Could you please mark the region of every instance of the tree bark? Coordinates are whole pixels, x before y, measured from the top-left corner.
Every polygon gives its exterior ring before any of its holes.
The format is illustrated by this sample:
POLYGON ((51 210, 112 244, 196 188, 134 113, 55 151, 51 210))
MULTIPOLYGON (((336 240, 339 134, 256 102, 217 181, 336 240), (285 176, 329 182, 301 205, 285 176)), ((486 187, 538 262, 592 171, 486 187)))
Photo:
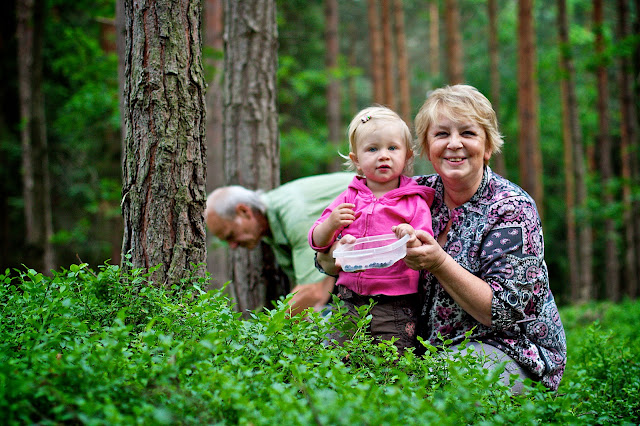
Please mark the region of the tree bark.
POLYGON ((53 230, 50 177, 43 90, 43 59, 42 55, 45 2, 41 0, 18 0, 17 5, 18 77, 20 105, 20 114, 22 123, 21 134, 22 155, 23 191, 27 253, 25 261, 29 267, 46 273, 54 269, 54 253, 51 241, 53 230))
POLYGON ((449 84, 459 84, 464 83, 464 75, 463 50, 460 29, 460 15, 457 0, 445 0, 445 22, 447 38, 447 68, 448 74, 447 76, 449 84))
POLYGON ((394 55, 392 31, 392 26, 391 7, 390 0, 382 0, 381 5, 381 14, 383 49, 383 65, 384 71, 383 75, 384 83, 384 104, 390 108, 396 110, 397 108, 397 102, 395 94, 395 85, 394 60, 393 62, 394 55))
MULTIPOLYGON (((497 0, 488 0, 488 7, 489 26, 488 31, 488 45, 490 68, 491 98, 491 102, 498 118, 500 118, 500 71, 498 33, 498 17, 497 0)), ((502 153, 498 154, 493 153, 491 161, 493 169, 502 176, 507 177, 507 173, 504 155, 502 153)))
POLYGON ((579 222, 576 217, 576 210, 587 212, 587 198, 585 157, 575 87, 575 70, 569 37, 569 30, 566 0, 558 0, 558 23, 560 55, 561 85, 563 113, 563 124, 566 195, 568 258, 569 262, 571 299, 574 303, 584 303, 592 299, 593 289, 593 283, 592 246, 593 242, 591 222, 589 217, 583 213, 579 222))
MULTIPOLYGON (((637 297, 638 287, 638 277, 640 272, 637 261, 636 228, 635 222, 639 220, 637 216, 633 216, 633 201, 632 197, 633 169, 632 159, 634 154, 631 148, 636 134, 635 122, 634 118, 636 113, 633 101, 631 97, 633 90, 633 72, 630 57, 621 55, 619 59, 620 113, 620 142, 622 193, 624 209, 623 214, 623 223, 625 247, 624 270, 625 293, 632 299, 637 297)), ((618 19, 617 32, 619 43, 626 43, 631 34, 629 29, 627 0, 617 0, 618 19)))
POLYGON ((440 48, 439 25, 439 19, 438 0, 431 0, 428 5, 429 13, 429 67, 432 80, 440 76, 440 48))
POLYGON ((369 29, 369 35, 371 54, 371 70, 373 94, 373 103, 384 104, 384 72, 382 38, 380 21, 380 17, 378 9, 378 0, 367 0, 368 21, 369 29))
POLYGON ((398 67, 397 65, 398 76, 399 98, 399 114, 410 127, 412 122, 411 111, 410 81, 409 72, 409 63, 407 51, 406 42, 403 4, 402 0, 394 0, 395 36, 397 57, 398 67))
POLYGON ((150 0, 137 2, 125 0, 126 35, 125 88, 125 118, 126 128, 122 207, 125 227, 122 251, 123 260, 127 255, 133 268, 156 268, 151 278, 155 283, 170 286, 193 275, 204 278, 206 254, 204 219, 206 167, 204 81, 201 57, 200 25, 201 3, 196 0, 169 1, 165 0, 150 0))
POLYGON ((544 218, 543 190, 542 185, 542 162, 539 141, 538 106, 538 88, 536 78, 536 63, 535 40, 533 13, 533 0, 520 0, 518 11, 518 108, 520 160, 520 171, 522 187, 533 197, 537 204, 540 215, 544 218))
MULTIPOLYGON (((595 51, 599 59, 596 71, 598 97, 597 102, 597 108, 599 120, 599 131, 597 143, 598 150, 601 191, 604 206, 611 206, 614 201, 614 195, 609 186, 613 178, 612 145, 610 134, 610 124, 608 108, 608 101, 609 95, 607 69, 604 58, 605 52, 603 6, 603 0, 593 0, 593 19, 595 34, 595 51)), ((604 227, 605 243, 605 260, 606 294, 609 300, 617 302, 620 298, 620 288, 618 254, 617 252, 615 223, 612 217, 605 217, 604 227)))
MULTIPOLYGON (((276 104, 277 39, 276 8, 274 0, 225 0, 225 38, 224 124, 225 158, 225 176, 227 184, 237 184, 253 189, 268 190, 280 185, 278 123, 276 104)), ((232 280, 231 292, 241 313, 265 306, 268 280, 264 273, 265 268, 270 269, 269 261, 264 262, 265 244, 258 248, 250 251, 241 248, 232 251, 230 269, 232 280)))
MULTIPOLYGON (((204 29, 205 51, 210 53, 204 57, 205 70, 210 70, 207 74, 208 81, 205 99, 206 107, 207 178, 206 183, 207 193, 225 184, 224 165, 223 109, 223 90, 222 83, 224 72, 223 52, 224 48, 223 35, 224 29, 223 0, 206 0, 204 7, 204 29)), ((228 247, 217 247, 213 245, 214 236, 208 233, 207 240, 207 269, 211 276, 213 285, 219 288, 230 279, 229 268, 228 247)))
MULTIPOLYGON (((325 0, 325 12, 326 30, 325 34, 326 52, 325 64, 328 75, 328 82, 326 95, 327 103, 327 114, 328 136, 329 142, 334 148, 335 152, 339 151, 340 144, 342 140, 341 135, 341 108, 340 81, 337 77, 339 50, 338 27, 339 22, 338 5, 337 0, 325 0)), ((341 158, 337 154, 330 166, 330 171, 336 172, 342 170, 342 163, 341 158)))

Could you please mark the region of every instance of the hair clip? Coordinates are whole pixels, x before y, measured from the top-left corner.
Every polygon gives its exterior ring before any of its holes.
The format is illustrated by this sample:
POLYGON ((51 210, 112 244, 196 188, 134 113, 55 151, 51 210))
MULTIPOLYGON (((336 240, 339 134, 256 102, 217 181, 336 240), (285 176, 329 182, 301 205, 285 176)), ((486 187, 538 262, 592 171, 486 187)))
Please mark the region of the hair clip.
POLYGON ((364 115, 361 119, 362 123, 365 123, 371 119, 371 115, 364 115))

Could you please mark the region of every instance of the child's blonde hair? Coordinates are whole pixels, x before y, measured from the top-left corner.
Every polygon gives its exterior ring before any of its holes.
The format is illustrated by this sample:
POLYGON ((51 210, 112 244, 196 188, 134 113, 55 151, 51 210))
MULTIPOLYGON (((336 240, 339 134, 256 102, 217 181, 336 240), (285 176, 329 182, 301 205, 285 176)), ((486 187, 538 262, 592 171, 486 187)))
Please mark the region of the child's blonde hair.
MULTIPOLYGON (((386 107, 376 105, 364 109, 357 113, 352 120, 348 128, 348 133, 350 152, 357 153, 357 141, 370 134, 377 129, 386 124, 392 123, 399 124, 403 133, 402 138, 407 148, 407 157, 404 169, 402 174, 409 175, 413 174, 414 146, 414 141, 409 128, 402 118, 394 111, 386 107)), ((342 155, 347 161, 344 163, 348 170, 357 172, 360 176, 362 173, 348 156, 342 155)))

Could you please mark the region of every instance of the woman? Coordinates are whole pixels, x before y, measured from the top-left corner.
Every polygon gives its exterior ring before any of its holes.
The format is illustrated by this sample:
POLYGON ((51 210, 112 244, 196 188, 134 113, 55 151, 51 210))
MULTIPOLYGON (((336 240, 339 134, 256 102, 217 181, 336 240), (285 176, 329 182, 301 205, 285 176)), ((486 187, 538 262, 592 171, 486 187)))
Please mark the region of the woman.
MULTIPOLYGON (((496 115, 489 101, 472 86, 456 85, 432 91, 415 118, 416 133, 424 154, 432 164, 437 174, 415 177, 418 183, 436 189, 435 199, 431 207, 434 237, 425 232, 415 231, 423 245, 408 249, 405 263, 413 269, 423 271, 421 280, 424 297, 419 333, 427 341, 436 346, 443 345, 438 335, 451 340, 455 351, 469 331, 475 353, 485 353, 493 363, 507 361, 503 380, 507 383, 510 373, 541 382, 548 388, 557 390, 566 362, 566 340, 559 314, 549 287, 548 273, 544 259, 544 244, 540 219, 533 199, 520 187, 493 173, 488 164, 492 154, 500 151, 503 142, 498 130, 496 115)), ((335 268, 327 256, 317 259, 322 267, 335 268)), ((517 382, 512 392, 520 393, 523 384, 517 382)))

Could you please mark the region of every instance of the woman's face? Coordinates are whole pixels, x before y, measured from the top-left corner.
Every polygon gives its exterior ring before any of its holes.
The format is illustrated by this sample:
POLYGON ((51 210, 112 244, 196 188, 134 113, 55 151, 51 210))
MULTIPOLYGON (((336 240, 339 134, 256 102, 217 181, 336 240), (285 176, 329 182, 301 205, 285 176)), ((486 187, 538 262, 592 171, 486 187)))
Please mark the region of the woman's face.
POLYGON ((474 121, 469 119, 463 119, 459 121, 452 120, 442 113, 434 124, 427 130, 427 142, 428 146, 427 155, 435 170, 443 179, 447 186, 475 192, 481 181, 483 174, 483 167, 485 163, 491 156, 491 151, 487 148, 486 133, 484 128, 474 121))

